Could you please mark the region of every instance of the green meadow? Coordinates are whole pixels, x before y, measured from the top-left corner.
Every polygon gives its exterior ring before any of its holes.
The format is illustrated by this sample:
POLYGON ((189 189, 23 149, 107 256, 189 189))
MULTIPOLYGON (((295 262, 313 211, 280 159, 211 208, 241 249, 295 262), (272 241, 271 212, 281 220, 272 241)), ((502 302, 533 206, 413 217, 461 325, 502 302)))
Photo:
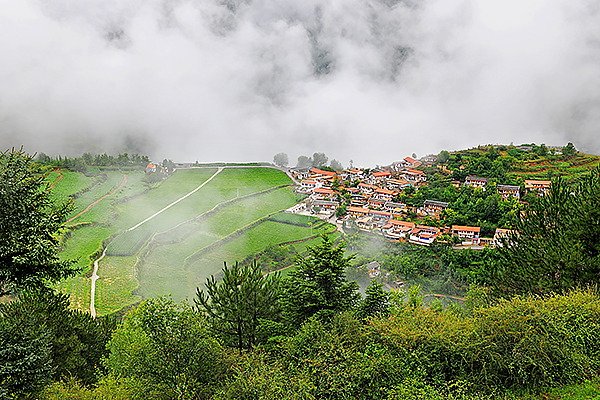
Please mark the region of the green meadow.
POLYGON ((107 315, 155 295, 171 294, 178 300, 193 296, 197 286, 202 285, 211 274, 218 274, 224 262, 231 263, 259 255, 267 246, 301 241, 293 246, 296 251, 304 251, 305 245, 317 243, 318 226, 331 234, 336 228, 310 217, 287 214, 280 212, 296 203, 296 198, 290 186, 291 180, 281 170, 265 167, 243 168, 225 168, 215 175, 219 168, 181 169, 159 184, 150 186, 142 181, 145 173, 137 171, 102 170, 92 177, 64 170, 60 171, 62 178, 55 172, 49 173, 48 182, 55 182, 54 196, 61 200, 73 201, 76 207, 69 218, 73 218, 92 204, 91 208, 68 223, 62 242, 61 258, 74 260, 82 271, 80 275, 61 282, 57 287, 62 291, 70 294, 73 306, 89 311, 92 264, 106 247, 106 256, 99 265, 95 299, 98 315, 107 315), (182 199, 203 184, 197 191, 182 199))

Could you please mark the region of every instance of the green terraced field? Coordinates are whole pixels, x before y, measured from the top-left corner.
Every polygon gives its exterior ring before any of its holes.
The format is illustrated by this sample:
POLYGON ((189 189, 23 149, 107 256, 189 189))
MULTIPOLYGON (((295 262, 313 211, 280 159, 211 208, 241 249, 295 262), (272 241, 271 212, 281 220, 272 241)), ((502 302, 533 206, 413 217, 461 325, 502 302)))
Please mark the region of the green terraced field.
MULTIPOLYGON (((100 263, 97 282, 96 309, 99 315, 111 314, 142 299, 139 294, 147 297, 171 293, 177 299, 193 296, 196 286, 221 269, 223 261, 233 262, 261 252, 267 245, 310 238, 311 230, 307 223, 314 218, 277 213, 294 204, 296 197, 289 187, 290 179, 278 169, 261 167, 257 168, 225 168, 198 190, 132 231, 128 230, 205 183, 217 172, 217 168, 200 168, 179 170, 168 179, 152 188, 142 182, 144 174, 140 172, 103 170, 104 176, 90 178, 63 170, 63 178, 57 182, 55 196, 66 199, 69 194, 78 193, 75 203, 78 209, 73 216, 100 198, 106 196, 86 212, 68 224, 73 230, 65 241, 61 256, 65 259, 77 259, 77 263, 85 269, 85 274, 60 282, 59 289, 70 294, 74 305, 84 310, 90 309, 90 256, 101 249, 103 240, 113 239, 107 250, 107 256, 100 263), (123 174, 127 174, 127 183, 120 189, 112 193, 123 181, 123 174), (189 258, 197 252, 198 256, 189 263, 189 258)), ((47 179, 54 182, 59 174, 52 172, 47 179)), ((314 238, 306 243, 317 243, 314 238)), ((304 244, 295 247, 303 249, 304 244)))

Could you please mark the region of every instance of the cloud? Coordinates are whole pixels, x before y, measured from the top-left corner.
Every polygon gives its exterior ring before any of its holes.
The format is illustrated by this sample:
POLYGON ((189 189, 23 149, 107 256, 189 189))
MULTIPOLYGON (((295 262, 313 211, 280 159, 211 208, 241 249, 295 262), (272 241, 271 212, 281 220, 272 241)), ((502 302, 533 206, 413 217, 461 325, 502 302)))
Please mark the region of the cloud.
POLYGON ((385 164, 416 151, 419 155, 489 143, 531 142, 561 145, 572 140, 580 149, 600 153, 600 60, 599 7, 590 1, 543 0, 491 2, 480 0, 308 0, 301 2, 286 0, 146 0, 91 0, 81 4, 63 0, 0 0, 0 131, 0 145, 4 148, 24 144, 28 151, 75 155, 84 151, 105 152, 131 151, 182 161, 270 160, 276 152, 287 151, 292 162, 299 155, 320 151, 347 164, 350 158, 358 165, 385 164))

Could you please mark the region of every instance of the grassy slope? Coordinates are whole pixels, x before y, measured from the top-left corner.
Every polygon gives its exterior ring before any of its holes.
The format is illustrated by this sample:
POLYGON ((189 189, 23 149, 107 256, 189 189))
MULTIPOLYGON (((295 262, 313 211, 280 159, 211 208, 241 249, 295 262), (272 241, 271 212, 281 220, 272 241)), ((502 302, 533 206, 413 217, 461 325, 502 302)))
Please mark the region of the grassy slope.
MULTIPOLYGON (((198 282, 204 281, 207 276, 218 271, 225 260, 242 259, 249 254, 258 252, 270 242, 263 235, 274 234, 274 242, 293 240, 309 236, 310 228, 279 224, 286 229, 267 229, 259 225, 256 233, 252 230, 216 250, 222 252, 208 265, 198 264, 186 271, 181 268, 184 259, 192 253, 269 214, 294 205, 295 197, 288 188, 282 188, 232 203, 204 221, 201 230, 193 233, 183 242, 160 247, 150 254, 142 276, 142 283, 150 285, 147 291, 144 286, 142 292, 146 295, 162 294, 172 292, 179 298, 192 293, 198 282), (240 246, 242 242, 250 243, 248 247, 240 246), (180 289, 183 282, 185 290, 180 289)), ((102 240, 113 234, 131 227, 197 187, 213 175, 217 169, 192 169, 179 171, 155 189, 142 193, 145 189, 141 182, 142 173, 128 172, 128 184, 116 193, 106 198, 70 224, 92 222, 96 225, 84 226, 74 231, 71 238, 67 240, 61 256, 65 258, 77 258, 81 267, 88 267, 91 263, 88 257, 100 247, 102 240), (119 199, 142 194, 128 201, 118 204, 119 199)), ((162 232, 209 210, 219 203, 282 185, 289 185, 290 179, 280 171, 269 168, 248 168, 244 169, 226 169, 200 190, 139 228, 155 233, 162 232)), ((137 288, 134 269, 136 257, 106 257, 100 264, 96 301, 98 314, 111 313, 140 299, 131 293, 137 288)), ((118 171, 106 171, 108 177, 106 181, 95 185, 76 200, 80 211, 98 198, 110 192, 120 184, 124 174, 118 171)), ((90 279, 85 274, 62 282, 59 286, 61 290, 71 293, 73 303, 82 309, 89 309, 90 279)), ((65 199, 70 190, 79 191, 91 185, 95 179, 66 171, 65 178, 57 186, 56 194, 65 199)), ((48 177, 55 180, 55 174, 48 177)))

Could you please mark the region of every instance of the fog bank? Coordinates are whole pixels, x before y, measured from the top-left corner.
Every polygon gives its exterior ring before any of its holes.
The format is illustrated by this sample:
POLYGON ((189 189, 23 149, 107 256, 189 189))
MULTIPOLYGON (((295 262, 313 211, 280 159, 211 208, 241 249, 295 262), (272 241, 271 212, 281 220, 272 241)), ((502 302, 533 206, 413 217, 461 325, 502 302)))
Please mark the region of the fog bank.
POLYGON ((572 141, 581 150, 600 154, 600 4, 589 0, 545 0, 491 2, 482 0, 306 0, 301 2, 288 0, 130 0, 92 0, 76 3, 65 0, 0 1, 0 148, 24 145, 27 151, 66 155, 128 151, 181 161, 232 161, 271 160, 274 153, 287 152, 293 164, 298 155, 323 152, 347 165, 352 158, 355 165, 385 164, 415 152, 420 155, 490 143, 531 142, 559 145, 572 141))

